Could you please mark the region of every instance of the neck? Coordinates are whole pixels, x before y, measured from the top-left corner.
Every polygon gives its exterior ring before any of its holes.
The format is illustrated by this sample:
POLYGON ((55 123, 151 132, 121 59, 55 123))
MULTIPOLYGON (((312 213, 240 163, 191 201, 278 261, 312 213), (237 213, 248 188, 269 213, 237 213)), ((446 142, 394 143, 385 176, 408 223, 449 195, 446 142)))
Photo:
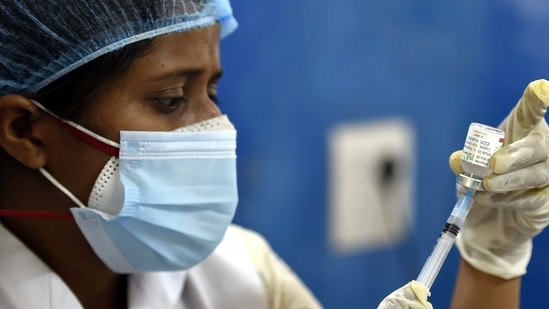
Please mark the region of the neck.
MULTIPOLYGON (((62 220, 39 217, 0 217, 2 224, 21 241, 54 272, 64 281, 85 308, 126 308, 126 276, 113 273, 99 259, 93 251, 80 231, 74 220, 62 220)), ((22 168, 17 171, 17 177, 10 177, 15 175, 13 169, 3 169, 0 178, 0 208, 17 211, 46 210, 60 213, 69 212, 69 207, 75 207, 71 201, 42 177, 38 171, 22 168)))

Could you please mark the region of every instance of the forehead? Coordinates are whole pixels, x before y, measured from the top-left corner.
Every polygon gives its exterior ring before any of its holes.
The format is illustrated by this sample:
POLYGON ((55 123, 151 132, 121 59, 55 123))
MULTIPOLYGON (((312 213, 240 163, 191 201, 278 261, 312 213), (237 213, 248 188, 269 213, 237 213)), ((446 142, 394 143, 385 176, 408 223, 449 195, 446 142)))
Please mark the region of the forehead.
POLYGON ((165 73, 170 70, 176 70, 179 68, 198 69, 202 70, 206 68, 216 67, 216 69, 220 66, 219 61, 219 50, 220 28, 217 23, 216 25, 184 32, 167 34, 156 37, 148 47, 145 53, 134 61, 133 65, 130 67, 130 76, 134 73, 139 74, 136 76, 149 77, 165 73), (143 72, 131 72, 137 70, 143 72))
POLYGON ((184 32, 167 34, 156 37, 140 56, 133 60, 129 67, 122 75, 115 78, 102 86, 101 91, 97 92, 93 106, 103 106, 99 109, 115 109, 113 102, 117 102, 123 105, 130 102, 135 102, 150 97, 154 94, 164 90, 182 87, 189 76, 194 76, 193 81, 199 78, 208 80, 221 72, 219 53, 220 27, 216 25, 206 27, 184 32))

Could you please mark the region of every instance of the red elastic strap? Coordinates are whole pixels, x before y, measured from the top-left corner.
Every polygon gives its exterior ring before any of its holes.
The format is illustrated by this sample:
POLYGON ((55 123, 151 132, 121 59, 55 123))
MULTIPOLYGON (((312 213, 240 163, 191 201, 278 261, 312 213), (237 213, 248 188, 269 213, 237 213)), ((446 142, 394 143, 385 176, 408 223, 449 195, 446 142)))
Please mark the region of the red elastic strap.
POLYGON ((64 127, 70 132, 92 146, 110 155, 119 158, 119 149, 111 145, 105 143, 88 135, 60 119, 56 117, 55 119, 64 127))
POLYGON ((63 214, 51 212, 43 211, 14 211, 10 210, 0 209, 0 216, 9 217, 35 217, 52 219, 69 220, 75 219, 71 213, 67 214, 63 214))

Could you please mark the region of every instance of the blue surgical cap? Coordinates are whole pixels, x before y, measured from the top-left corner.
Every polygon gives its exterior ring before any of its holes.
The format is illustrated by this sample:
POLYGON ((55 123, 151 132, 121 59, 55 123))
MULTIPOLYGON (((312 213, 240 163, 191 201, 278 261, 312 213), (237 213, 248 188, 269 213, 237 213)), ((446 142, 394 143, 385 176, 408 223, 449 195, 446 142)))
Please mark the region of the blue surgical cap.
POLYGON ((0 2, 0 95, 13 93, 32 94, 71 71, 101 56, 135 42, 168 33, 186 31, 212 25, 219 21, 221 25, 221 38, 227 36, 236 29, 237 23, 233 16, 229 0, 10 0, 0 2))

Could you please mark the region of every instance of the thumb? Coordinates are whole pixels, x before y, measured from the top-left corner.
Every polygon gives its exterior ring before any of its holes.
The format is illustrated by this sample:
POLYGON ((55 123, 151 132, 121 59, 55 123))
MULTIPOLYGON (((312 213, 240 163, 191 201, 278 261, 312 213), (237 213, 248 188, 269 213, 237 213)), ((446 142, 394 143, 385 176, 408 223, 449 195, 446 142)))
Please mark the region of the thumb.
POLYGON ((432 306, 428 301, 428 297, 430 294, 429 290, 421 283, 416 281, 411 281, 409 284, 410 287, 415 296, 416 300, 420 302, 422 306, 420 307, 423 308, 432 308, 432 306))
POLYGON ((502 125, 502 128, 506 134, 505 144, 509 144, 522 138, 529 134, 534 128, 545 116, 549 102, 549 82, 543 78, 529 83, 517 104, 502 125))
POLYGON ((459 150, 452 153, 449 158, 449 164, 451 169, 455 175, 458 175, 463 173, 464 172, 463 168, 461 164, 462 150, 459 150))

